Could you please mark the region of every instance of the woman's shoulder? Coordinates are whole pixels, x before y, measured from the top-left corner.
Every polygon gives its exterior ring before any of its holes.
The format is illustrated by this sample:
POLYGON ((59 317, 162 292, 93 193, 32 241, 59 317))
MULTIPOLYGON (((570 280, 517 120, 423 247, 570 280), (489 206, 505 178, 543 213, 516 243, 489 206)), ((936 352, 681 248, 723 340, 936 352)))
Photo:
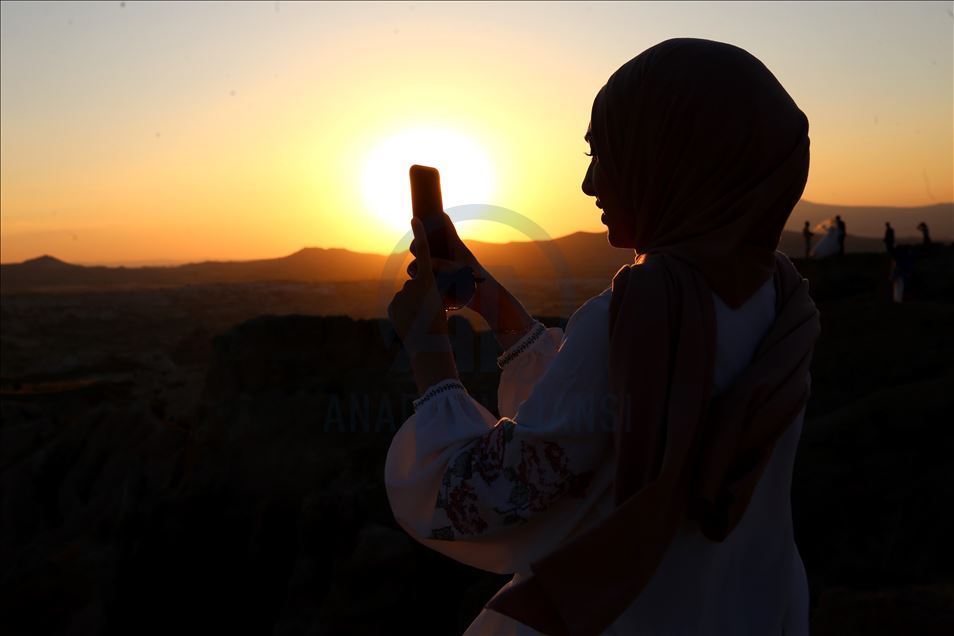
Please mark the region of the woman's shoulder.
MULTIPOLYGON (((565 401, 578 399, 579 395, 603 397, 608 382, 609 332, 609 294, 605 291, 586 300, 570 317, 566 325, 564 335, 557 350, 557 354, 534 389, 534 393, 545 397, 544 401, 555 404, 571 404, 565 401)), ((526 404, 522 414, 527 415, 526 404)))
POLYGON ((612 287, 608 286, 600 293, 586 300, 570 317, 567 323, 566 330, 567 337, 573 332, 578 334, 582 332, 593 333, 608 333, 608 320, 609 308, 612 295, 612 287))

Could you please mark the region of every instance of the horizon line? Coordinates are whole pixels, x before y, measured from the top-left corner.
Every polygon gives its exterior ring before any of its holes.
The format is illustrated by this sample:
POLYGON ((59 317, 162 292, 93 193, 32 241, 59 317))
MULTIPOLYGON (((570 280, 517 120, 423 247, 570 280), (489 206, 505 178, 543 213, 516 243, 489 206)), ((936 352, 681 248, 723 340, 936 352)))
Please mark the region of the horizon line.
MULTIPOLYGON (((356 255, 387 256, 393 252, 357 251, 351 248, 339 246, 319 247, 306 245, 280 256, 270 256, 239 259, 204 259, 198 260, 148 259, 106 262, 86 261, 67 261, 48 253, 44 253, 19 261, 0 261, 0 265, 16 265, 46 257, 68 264, 86 267, 122 267, 135 268, 158 267, 177 267, 185 265, 207 263, 235 263, 286 258, 306 249, 333 250, 344 250, 356 255)), ((820 203, 801 198, 796 206, 801 203, 819 206, 846 208, 878 208, 902 210, 910 210, 949 205, 954 207, 954 201, 912 206, 864 205, 851 205, 820 203)), ((497 246, 538 242, 532 239, 500 242, 472 239, 468 242, 497 246)), ((559 240, 579 234, 604 234, 606 230, 593 232, 578 230, 561 236, 551 237, 545 240, 559 240)), ((860 238, 875 239, 880 237, 863 234, 849 234, 847 235, 860 238)), ((900 238, 918 238, 915 234, 900 238)), ((786 223, 792 220, 790 216, 786 223)), ((796 232, 797 230, 782 230, 796 232)))
MULTIPOLYGON (((213 259, 174 261, 170 260, 152 260, 112 262, 108 263, 67 261, 53 255, 45 253, 19 261, 0 262, 0 266, 19 265, 44 258, 52 259, 67 265, 83 267, 97 267, 138 269, 143 268, 171 268, 208 263, 244 263, 267 260, 277 260, 290 257, 305 250, 337 250, 346 251, 359 256, 373 256, 384 257, 389 256, 390 252, 362 252, 342 247, 326 247, 304 246, 294 251, 280 256, 240 259, 213 259)), ((514 244, 540 242, 535 240, 496 242, 473 240, 469 242, 500 246, 514 244)), ((579 230, 569 234, 545 240, 559 240, 579 234, 602 235, 606 232, 590 232, 579 230)), ((881 237, 860 234, 847 233, 848 237, 875 240, 881 237)), ((913 240, 920 241, 921 237, 912 234, 900 236, 897 241, 913 240)), ((947 237, 935 240, 941 244, 949 242, 947 237)), ((783 230, 782 232, 799 233, 795 230, 783 230)), ((624 250, 627 248, 616 248, 607 243, 607 247, 624 250)))

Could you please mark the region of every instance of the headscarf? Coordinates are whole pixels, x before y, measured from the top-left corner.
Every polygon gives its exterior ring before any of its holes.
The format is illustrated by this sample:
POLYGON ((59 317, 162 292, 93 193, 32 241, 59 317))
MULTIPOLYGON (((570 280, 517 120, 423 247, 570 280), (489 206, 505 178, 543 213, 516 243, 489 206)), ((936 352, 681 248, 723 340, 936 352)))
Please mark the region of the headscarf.
POLYGON ((809 162, 808 120, 768 69, 752 55, 735 46, 706 40, 682 38, 664 41, 637 56, 613 74, 594 101, 590 131, 602 169, 633 222, 637 261, 620 269, 614 277, 609 315, 611 390, 622 406, 615 419, 616 463, 613 513, 532 565, 532 576, 495 596, 486 606, 548 634, 599 634, 632 603, 651 578, 683 522, 694 519, 707 539, 722 542, 739 522, 776 443, 808 401, 807 372, 820 323, 806 283, 785 255, 775 252, 784 224, 806 185, 809 162), (768 279, 775 279, 776 319, 748 367, 726 392, 715 397, 713 386, 716 332, 713 291, 731 308, 742 306, 768 279))

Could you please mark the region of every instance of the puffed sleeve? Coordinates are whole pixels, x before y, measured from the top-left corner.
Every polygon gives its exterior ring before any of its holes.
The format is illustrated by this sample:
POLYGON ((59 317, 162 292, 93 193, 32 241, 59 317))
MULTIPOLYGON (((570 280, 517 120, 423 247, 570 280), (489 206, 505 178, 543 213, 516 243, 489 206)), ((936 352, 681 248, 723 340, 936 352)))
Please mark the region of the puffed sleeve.
POLYGON ((529 564, 552 551, 559 543, 605 507, 613 476, 612 405, 607 399, 608 305, 601 296, 590 301, 574 314, 556 352, 512 417, 496 418, 455 380, 447 380, 430 387, 415 404, 415 413, 402 425, 392 442, 386 462, 385 479, 389 500, 397 522, 416 540, 459 561, 491 572, 506 573, 529 571, 529 564))
POLYGON ((521 403, 526 400, 536 383, 543 375, 555 357, 564 337, 563 329, 556 327, 547 328, 544 324, 536 321, 526 335, 499 356, 498 365, 502 369, 498 387, 498 411, 501 417, 513 417, 521 403))

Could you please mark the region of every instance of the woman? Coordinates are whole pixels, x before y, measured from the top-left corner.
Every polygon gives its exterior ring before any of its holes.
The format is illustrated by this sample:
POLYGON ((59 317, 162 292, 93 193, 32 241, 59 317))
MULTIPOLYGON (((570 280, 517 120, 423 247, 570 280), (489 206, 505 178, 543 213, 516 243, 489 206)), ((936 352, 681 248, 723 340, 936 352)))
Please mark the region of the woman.
POLYGON ((582 190, 597 200, 611 245, 634 249, 635 261, 617 272, 610 287, 578 308, 563 331, 539 324, 482 268, 457 238, 457 255, 487 278, 473 305, 488 320, 502 346, 498 419, 470 397, 458 379, 432 274, 432 263, 419 223, 413 222, 417 274, 393 299, 388 312, 410 355, 421 398, 391 444, 384 476, 396 520, 419 541, 457 560, 490 571, 516 574, 472 623, 467 634, 807 634, 807 583, 793 536, 790 499, 791 473, 809 386, 808 367, 819 319, 804 282, 787 258, 775 251, 783 226, 806 184, 809 160, 808 120, 765 66, 739 47, 698 39, 672 39, 648 49, 616 71, 595 98, 587 135, 593 153, 582 190))

